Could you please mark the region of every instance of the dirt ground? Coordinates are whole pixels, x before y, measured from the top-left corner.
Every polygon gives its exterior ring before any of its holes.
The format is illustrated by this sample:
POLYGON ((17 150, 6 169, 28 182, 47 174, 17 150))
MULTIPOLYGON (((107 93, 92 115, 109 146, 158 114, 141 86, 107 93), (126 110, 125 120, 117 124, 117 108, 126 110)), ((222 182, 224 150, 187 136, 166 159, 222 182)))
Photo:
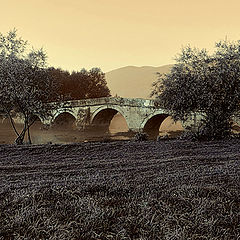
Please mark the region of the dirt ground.
POLYGON ((240 140, 209 142, 191 142, 171 140, 166 140, 159 142, 150 141, 142 142, 126 141, 104 142, 93 142, 70 144, 25 145, 21 146, 3 144, 0 147, 0 239, 227 239, 240 239, 240 155, 239 151, 240 140))
MULTIPOLYGON (((108 138, 112 140, 128 140, 134 137, 130 134, 128 134, 128 127, 125 120, 121 114, 116 114, 112 120, 109 129, 109 133, 104 135, 92 132, 82 132, 71 126, 52 127, 47 130, 40 122, 36 122, 31 128, 31 139, 34 144, 59 143, 61 144, 66 143, 75 143, 87 141, 100 141, 104 139, 108 138)), ((0 144, 9 144, 14 143, 16 136, 8 119, 0 119, 0 144)), ((166 135, 168 131, 174 131, 183 130, 179 122, 175 124, 171 118, 169 117, 163 121, 159 130, 159 135, 166 135)), ((17 129, 21 130, 23 126, 19 125, 16 125, 17 129)))
POLYGON ((175 178, 181 178, 181 184, 196 184, 196 182, 203 184, 220 184, 234 176, 240 178, 240 154, 239 150, 240 144, 239 140, 234 140, 227 142, 222 141, 218 142, 187 142, 178 140, 168 140, 160 142, 148 141, 144 142, 124 141, 119 141, 106 143, 102 142, 94 142, 70 144, 24 145, 25 146, 7 145, 0 145, 0 188, 6 187, 19 188, 32 186, 40 184, 39 187, 48 185, 50 182, 62 184, 72 180, 78 184, 94 183, 116 182, 122 181, 130 183, 135 180, 139 185, 149 185, 164 181, 170 181, 175 178), (138 181, 144 177, 144 182, 138 181))

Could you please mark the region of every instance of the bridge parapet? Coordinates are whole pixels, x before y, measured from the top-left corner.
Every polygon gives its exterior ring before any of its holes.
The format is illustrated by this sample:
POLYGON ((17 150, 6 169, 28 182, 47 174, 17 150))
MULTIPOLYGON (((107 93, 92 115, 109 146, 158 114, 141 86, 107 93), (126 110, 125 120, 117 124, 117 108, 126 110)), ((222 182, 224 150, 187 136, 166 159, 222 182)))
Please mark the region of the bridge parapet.
POLYGON ((86 107, 100 105, 121 105, 134 107, 151 108, 155 108, 155 101, 151 99, 131 98, 111 97, 105 97, 103 98, 96 98, 90 99, 76 100, 68 101, 64 102, 64 107, 86 107))

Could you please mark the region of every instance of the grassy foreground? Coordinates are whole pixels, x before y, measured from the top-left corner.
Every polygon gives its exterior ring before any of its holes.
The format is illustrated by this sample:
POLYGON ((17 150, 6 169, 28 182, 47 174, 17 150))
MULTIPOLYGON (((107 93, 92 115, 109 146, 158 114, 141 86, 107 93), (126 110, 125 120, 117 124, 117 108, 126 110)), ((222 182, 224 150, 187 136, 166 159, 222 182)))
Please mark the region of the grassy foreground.
POLYGON ((38 145, 26 146, 0 145, 0 239, 124 239, 231 239, 240 239, 240 165, 239 140, 200 143, 170 140, 159 142, 132 142, 128 141, 103 143, 87 143, 63 145, 38 145))

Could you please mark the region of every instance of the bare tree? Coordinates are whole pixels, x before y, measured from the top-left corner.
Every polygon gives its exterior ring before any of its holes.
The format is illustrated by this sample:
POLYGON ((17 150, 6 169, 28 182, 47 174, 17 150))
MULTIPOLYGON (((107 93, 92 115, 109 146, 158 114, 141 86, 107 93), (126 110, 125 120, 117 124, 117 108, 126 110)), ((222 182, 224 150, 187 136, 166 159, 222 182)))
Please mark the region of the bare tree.
POLYGON ((8 117, 17 136, 15 142, 18 144, 23 144, 26 132, 28 136, 28 142, 31 143, 30 132, 30 127, 38 117, 45 119, 51 116, 52 110, 57 107, 57 104, 49 104, 49 99, 57 99, 56 94, 56 84, 50 77, 48 73, 47 75, 46 61, 47 56, 43 49, 36 50, 34 49, 28 50, 27 46, 27 42, 17 37, 17 31, 15 29, 10 31, 6 35, 0 34, 0 107, 8 117), (15 125, 13 118, 18 113, 24 120, 24 125, 21 131, 18 131, 15 125))

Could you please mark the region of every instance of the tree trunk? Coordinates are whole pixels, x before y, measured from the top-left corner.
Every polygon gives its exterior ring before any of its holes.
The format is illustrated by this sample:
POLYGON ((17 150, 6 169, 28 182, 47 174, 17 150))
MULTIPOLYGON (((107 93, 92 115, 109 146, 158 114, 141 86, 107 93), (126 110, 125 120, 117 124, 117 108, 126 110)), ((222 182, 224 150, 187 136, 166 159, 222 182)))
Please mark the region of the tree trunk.
POLYGON ((19 134, 15 141, 15 142, 17 145, 21 145, 25 142, 24 141, 25 134, 27 130, 26 125, 26 121, 24 124, 24 127, 21 133, 20 132, 20 136, 19 134))
POLYGON ((25 131, 26 130, 22 131, 20 135, 16 138, 15 143, 18 145, 22 145, 24 143, 25 131))
POLYGON ((14 122, 11 115, 9 114, 11 113, 7 113, 9 119, 12 127, 14 130, 15 134, 19 137, 19 134, 17 130, 14 122))
POLYGON ((31 144, 32 144, 30 132, 30 128, 34 123, 37 119, 37 117, 36 117, 29 123, 29 121, 27 125, 28 125, 27 129, 28 137, 28 143, 31 144))
POLYGON ((28 137, 28 143, 31 144, 32 144, 30 133, 30 127, 29 125, 27 129, 28 137))

